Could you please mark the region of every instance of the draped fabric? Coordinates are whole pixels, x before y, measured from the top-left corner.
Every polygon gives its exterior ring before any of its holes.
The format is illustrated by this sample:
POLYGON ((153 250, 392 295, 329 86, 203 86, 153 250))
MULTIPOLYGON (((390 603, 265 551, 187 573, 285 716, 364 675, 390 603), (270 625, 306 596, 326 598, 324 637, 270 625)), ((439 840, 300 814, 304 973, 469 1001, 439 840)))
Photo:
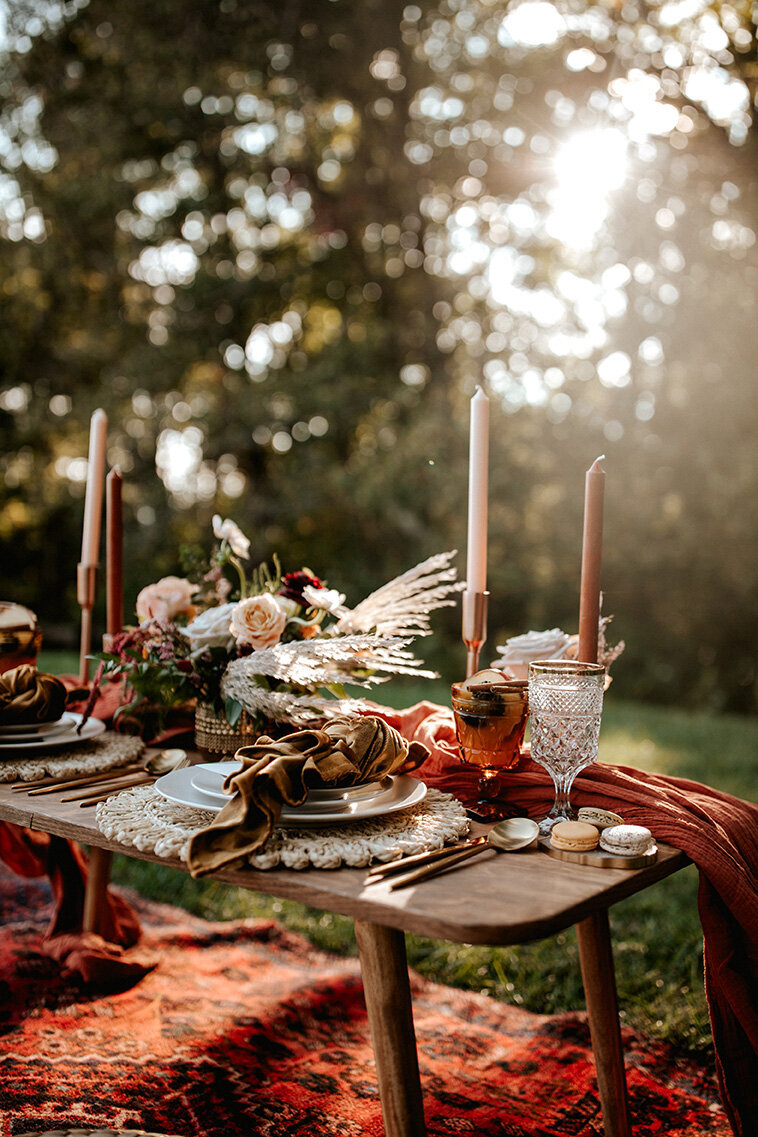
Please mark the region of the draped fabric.
MULTIPOLYGON (((709 1009, 722 1099, 737 1137, 752 1137, 758 1113, 758 806, 687 779, 642 772, 633 768, 596 763, 578 775, 572 791, 572 804, 609 809, 622 815, 627 822, 647 826, 656 839, 682 850, 697 866, 700 874, 698 903, 704 941, 705 988, 709 1009)), ((460 764, 452 711, 430 703, 421 703, 404 711, 375 710, 411 741, 420 741, 430 749, 430 756, 415 774, 429 785, 454 794, 469 806, 477 801, 478 772, 460 764)), ((537 819, 546 814, 553 800, 552 781, 542 768, 528 759, 521 768, 504 774, 507 803, 537 819)))
MULTIPOLYGON (((98 935, 83 932, 83 914, 87 872, 87 856, 76 843, 40 831, 0 822, 0 858, 16 873, 25 877, 49 876, 54 899, 54 912, 43 943, 44 951, 59 962, 64 971, 78 974, 85 983, 101 988, 127 986, 142 977, 155 964, 153 958, 136 947, 140 934, 140 921, 129 903, 109 889, 98 916, 100 931, 98 935)), ((120 703, 123 686, 119 683, 107 683, 94 706, 94 716, 109 723, 120 703)), ((66 675, 63 679, 69 692, 68 710, 82 711, 89 695, 88 687, 79 688, 76 677, 66 675)))

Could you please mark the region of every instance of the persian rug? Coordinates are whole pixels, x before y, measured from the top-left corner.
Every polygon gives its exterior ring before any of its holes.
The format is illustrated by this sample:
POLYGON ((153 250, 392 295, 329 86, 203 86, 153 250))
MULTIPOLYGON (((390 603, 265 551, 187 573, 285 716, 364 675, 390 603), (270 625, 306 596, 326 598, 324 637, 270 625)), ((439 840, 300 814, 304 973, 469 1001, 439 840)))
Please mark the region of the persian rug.
MULTIPOLYGON (((358 961, 326 955, 271 921, 208 922, 173 907, 130 896, 144 925, 143 944, 159 956, 159 966, 129 989, 102 992, 67 977, 39 948, 52 901, 46 884, 19 879, 0 867, 0 1134, 5 1137, 36 1131, 84 1128, 137 1129, 184 1137, 381 1137, 383 1129, 358 961)), ((602 1130, 587 1024, 582 1014, 543 1016, 413 977, 414 1011, 429 1137, 599 1137, 602 1130)), ((711 1070, 627 1029, 624 1038, 635 1137, 726 1137, 730 1134, 711 1070)))

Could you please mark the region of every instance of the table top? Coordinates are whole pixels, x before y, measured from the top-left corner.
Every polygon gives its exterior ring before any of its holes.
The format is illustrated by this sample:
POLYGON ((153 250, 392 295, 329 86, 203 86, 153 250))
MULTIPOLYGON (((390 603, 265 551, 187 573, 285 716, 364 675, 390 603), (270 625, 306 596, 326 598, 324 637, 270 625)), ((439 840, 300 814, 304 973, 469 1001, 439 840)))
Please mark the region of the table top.
MULTIPOLYGON (((660 843, 657 861, 641 870, 605 869, 562 862, 537 849, 510 855, 490 849, 448 873, 391 893, 386 883, 363 885, 366 869, 253 870, 221 871, 213 879, 385 926, 455 942, 500 945, 525 942, 553 934, 672 874, 690 862, 682 852, 660 843)), ((64 791, 33 797, 0 784, 0 819, 138 858, 165 864, 187 871, 185 866, 107 839, 98 831, 94 809, 60 801, 64 791)), ((489 828, 472 822, 472 836, 489 828)))

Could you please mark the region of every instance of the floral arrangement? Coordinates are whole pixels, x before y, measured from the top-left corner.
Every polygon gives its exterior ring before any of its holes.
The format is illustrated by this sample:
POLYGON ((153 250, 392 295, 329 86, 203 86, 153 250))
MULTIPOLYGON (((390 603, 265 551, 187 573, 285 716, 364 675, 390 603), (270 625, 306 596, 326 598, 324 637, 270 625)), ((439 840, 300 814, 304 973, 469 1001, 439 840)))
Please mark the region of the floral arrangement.
POLYGON ((158 722, 167 711, 196 699, 209 704, 234 727, 244 709, 258 728, 267 730, 277 721, 297 725, 359 710, 362 702, 346 697, 344 683, 368 687, 400 674, 434 678, 408 649, 414 638, 431 634, 428 617, 433 610, 454 604, 452 594, 462 589, 451 563, 455 551, 433 556, 377 590, 353 608, 346 607, 344 595, 326 586, 309 568, 283 574, 278 559, 248 571, 250 543, 235 522, 213 517, 214 548, 208 562, 197 560, 184 578, 169 576, 141 590, 136 602, 139 625, 114 637, 108 652, 102 653, 98 681, 103 674, 126 676, 128 697, 120 713, 140 720, 151 717, 158 722))

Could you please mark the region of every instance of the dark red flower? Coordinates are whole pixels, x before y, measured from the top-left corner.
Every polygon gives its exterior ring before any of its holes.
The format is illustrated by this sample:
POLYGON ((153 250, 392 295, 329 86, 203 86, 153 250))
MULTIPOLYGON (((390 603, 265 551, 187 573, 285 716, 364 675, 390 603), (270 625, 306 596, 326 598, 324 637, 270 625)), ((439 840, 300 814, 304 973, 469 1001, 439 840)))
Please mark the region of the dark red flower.
POLYGON ((303 590, 307 585, 321 590, 324 586, 318 577, 306 570, 284 574, 278 594, 299 604, 306 607, 307 603, 303 595, 303 590))

